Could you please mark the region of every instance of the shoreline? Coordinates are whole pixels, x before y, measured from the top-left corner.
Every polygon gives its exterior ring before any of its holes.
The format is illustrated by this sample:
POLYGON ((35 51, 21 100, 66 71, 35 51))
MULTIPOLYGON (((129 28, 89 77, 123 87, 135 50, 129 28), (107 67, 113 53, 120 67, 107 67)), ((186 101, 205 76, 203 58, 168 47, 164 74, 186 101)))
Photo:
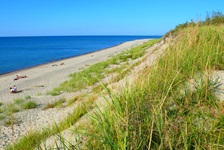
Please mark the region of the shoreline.
MULTIPOLYGON (((82 55, 64 59, 35 66, 19 70, 4 74, 0 75, 0 81, 1 85, 0 90, 0 102, 6 104, 12 102, 17 98, 21 98, 26 96, 37 97, 36 95, 39 93, 42 93, 42 95, 46 95, 47 92, 58 86, 65 81, 69 79, 69 75, 87 67, 98 62, 101 62, 109 58, 108 57, 126 50, 144 43, 152 39, 143 39, 139 40, 136 40, 125 42, 115 46, 108 48, 89 53, 82 55), (16 85, 18 90, 21 90, 22 92, 14 94, 10 94, 9 87, 13 87, 11 86, 16 85), (21 79, 15 81, 13 80, 17 74, 23 75, 27 76, 27 78, 21 79), (40 84, 41 86, 43 88, 40 88, 40 84), (63 63, 63 65, 59 64, 63 63)), ((37 103, 47 103, 42 101, 41 101, 37 103)))
POLYGON ((8 72, 0 74, 0 77, 5 75, 9 75, 13 73, 16 73, 20 71, 27 70, 38 67, 49 64, 53 64, 64 60, 75 58, 81 56, 83 56, 94 53, 95 52, 101 51, 111 48, 118 46, 124 43, 126 42, 124 42, 122 43, 121 43, 117 45, 102 49, 93 51, 91 52, 85 53, 78 55, 69 57, 63 58, 62 59, 53 61, 40 64, 36 65, 35 65, 28 67, 23 68, 8 72))
MULTIPOLYGON (((0 77, 9 75, 20 72, 21 71, 29 70, 30 69, 43 66, 43 65, 52 64, 65 60, 74 58, 78 57, 83 56, 97 52, 103 51, 108 49, 116 47, 125 43, 126 43, 126 42, 122 42, 122 43, 116 45, 101 49, 92 51, 93 52, 89 52, 74 56, 67 57, 65 58, 61 58, 63 59, 53 61, 40 64, 34 65, 32 66, 19 69, 4 73, 0 73, 0 77)), ((144 40, 152 40, 150 39, 136 39, 138 40, 133 40, 133 41, 144 40)), ((128 42, 132 42, 130 41, 126 41, 128 42)))

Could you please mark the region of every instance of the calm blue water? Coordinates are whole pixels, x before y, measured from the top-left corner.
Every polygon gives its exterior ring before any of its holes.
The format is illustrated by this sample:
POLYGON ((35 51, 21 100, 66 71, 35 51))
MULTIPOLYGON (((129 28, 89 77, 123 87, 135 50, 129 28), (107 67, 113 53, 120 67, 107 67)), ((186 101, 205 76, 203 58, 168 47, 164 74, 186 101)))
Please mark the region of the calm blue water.
POLYGON ((58 60, 66 58, 85 54, 91 52, 114 46, 122 43, 128 41, 139 39, 158 38, 162 36, 48 36, 44 37, 0 37, 0 74, 2 74, 29 67, 51 62, 52 58, 54 58, 54 60, 58 60))

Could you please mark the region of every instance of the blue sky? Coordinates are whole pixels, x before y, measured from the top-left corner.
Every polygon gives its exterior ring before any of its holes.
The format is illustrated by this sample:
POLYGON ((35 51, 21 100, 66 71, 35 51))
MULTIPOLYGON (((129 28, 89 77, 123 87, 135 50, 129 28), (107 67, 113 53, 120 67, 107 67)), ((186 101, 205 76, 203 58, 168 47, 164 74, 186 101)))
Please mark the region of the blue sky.
POLYGON ((64 35, 163 35, 170 30, 175 28, 176 25, 183 23, 192 19, 197 20, 205 20, 206 12, 219 11, 224 13, 224 0, 0 0, 0 36, 31 36, 64 35))

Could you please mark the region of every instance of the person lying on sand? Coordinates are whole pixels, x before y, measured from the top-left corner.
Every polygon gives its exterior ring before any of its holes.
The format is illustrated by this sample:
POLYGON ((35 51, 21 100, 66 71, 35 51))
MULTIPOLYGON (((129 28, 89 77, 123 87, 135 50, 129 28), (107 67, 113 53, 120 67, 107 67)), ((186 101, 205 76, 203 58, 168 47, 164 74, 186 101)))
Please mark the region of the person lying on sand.
POLYGON ((26 78, 28 76, 24 75, 26 76, 15 75, 17 76, 13 79, 15 80, 13 81, 21 79, 22 78, 26 78))
POLYGON ((10 87, 10 93, 16 93, 17 91, 17 87, 15 85, 12 87, 10 87))

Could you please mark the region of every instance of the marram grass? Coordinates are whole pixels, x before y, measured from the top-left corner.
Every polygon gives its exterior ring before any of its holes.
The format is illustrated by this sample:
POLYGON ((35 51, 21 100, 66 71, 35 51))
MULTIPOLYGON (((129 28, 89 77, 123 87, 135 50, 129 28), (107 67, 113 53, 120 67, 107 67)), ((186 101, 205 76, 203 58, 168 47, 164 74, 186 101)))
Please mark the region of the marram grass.
POLYGON ((212 73, 216 70, 224 70, 224 31, 223 27, 211 26, 204 26, 202 27, 196 26, 187 28, 178 32, 177 36, 171 45, 167 49, 156 65, 147 70, 142 74, 131 88, 124 89, 119 94, 115 94, 111 91, 107 92, 110 94, 111 104, 102 111, 96 112, 96 117, 92 117, 93 121, 91 128, 85 129, 88 140, 85 144, 86 149, 178 149, 224 149, 224 126, 223 107, 219 107, 222 103, 218 101, 215 95, 215 83, 211 79, 212 73), (190 87, 188 84, 191 79, 195 82, 194 87, 190 87))

